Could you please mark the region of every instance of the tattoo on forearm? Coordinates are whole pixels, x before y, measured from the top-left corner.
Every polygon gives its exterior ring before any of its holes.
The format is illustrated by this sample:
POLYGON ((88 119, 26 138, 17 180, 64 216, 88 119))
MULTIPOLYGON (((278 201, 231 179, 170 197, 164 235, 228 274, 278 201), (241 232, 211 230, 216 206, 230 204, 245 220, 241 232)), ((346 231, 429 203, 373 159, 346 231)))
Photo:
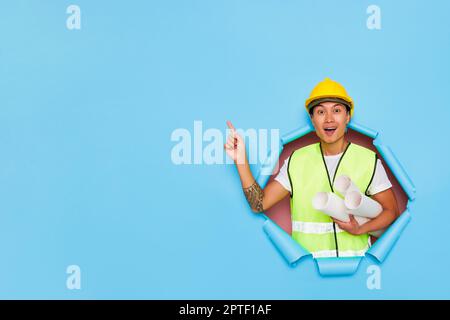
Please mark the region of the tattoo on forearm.
POLYGON ((264 192, 256 181, 248 188, 243 188, 244 193, 248 202, 253 210, 257 211, 258 212, 262 212, 263 210, 263 200, 264 192))

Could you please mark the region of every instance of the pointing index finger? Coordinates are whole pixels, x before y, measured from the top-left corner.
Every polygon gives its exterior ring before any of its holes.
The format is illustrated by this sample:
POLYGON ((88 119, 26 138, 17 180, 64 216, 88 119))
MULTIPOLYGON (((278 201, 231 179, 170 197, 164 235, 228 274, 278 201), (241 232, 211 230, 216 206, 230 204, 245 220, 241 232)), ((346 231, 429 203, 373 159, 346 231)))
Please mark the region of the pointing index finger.
POLYGON ((236 130, 232 124, 231 121, 227 120, 227 125, 234 133, 236 130))

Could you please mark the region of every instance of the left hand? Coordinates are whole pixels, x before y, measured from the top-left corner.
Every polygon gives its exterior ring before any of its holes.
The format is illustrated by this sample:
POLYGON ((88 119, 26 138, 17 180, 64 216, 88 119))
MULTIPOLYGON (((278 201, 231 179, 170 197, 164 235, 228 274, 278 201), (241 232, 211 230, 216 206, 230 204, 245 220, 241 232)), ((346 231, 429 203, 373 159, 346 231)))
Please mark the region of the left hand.
POLYGON ((339 227, 341 229, 351 234, 355 235, 359 235, 361 234, 360 230, 360 226, 356 220, 353 215, 350 214, 349 217, 350 217, 350 221, 348 222, 344 222, 333 218, 333 220, 339 227))

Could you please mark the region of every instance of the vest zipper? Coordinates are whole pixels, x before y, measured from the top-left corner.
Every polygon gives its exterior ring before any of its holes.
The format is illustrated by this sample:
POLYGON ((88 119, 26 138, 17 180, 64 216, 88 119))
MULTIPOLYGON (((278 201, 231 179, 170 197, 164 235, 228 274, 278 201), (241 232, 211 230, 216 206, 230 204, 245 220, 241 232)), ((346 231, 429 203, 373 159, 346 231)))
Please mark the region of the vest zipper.
POLYGON ((338 258, 339 256, 338 243, 337 238, 337 234, 336 229, 335 222, 333 222, 334 239, 335 240, 336 254, 338 258))
MULTIPOLYGON (((321 145, 321 143, 319 143, 320 151, 321 151, 322 159, 324 164, 328 179, 331 191, 334 192, 333 186, 328 170, 321 145)), ((333 228, 335 244, 336 252, 336 256, 339 257, 339 253, 336 228, 336 224, 333 220, 333 228)), ((337 164, 333 178, 333 184, 340 164, 342 159, 343 158, 351 143, 352 142, 349 142, 344 151, 337 164)))

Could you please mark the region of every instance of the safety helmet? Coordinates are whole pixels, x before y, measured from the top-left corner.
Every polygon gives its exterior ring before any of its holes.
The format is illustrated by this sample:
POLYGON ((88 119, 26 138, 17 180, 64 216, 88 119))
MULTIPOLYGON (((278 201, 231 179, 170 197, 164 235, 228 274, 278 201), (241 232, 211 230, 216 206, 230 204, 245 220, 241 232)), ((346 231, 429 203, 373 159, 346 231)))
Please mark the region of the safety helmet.
POLYGON ((311 92, 309 98, 306 100, 305 105, 307 112, 312 108, 322 102, 328 101, 341 103, 344 105, 349 107, 350 111, 350 116, 354 115, 353 114, 354 104, 352 99, 347 93, 344 87, 339 83, 328 78, 326 78, 317 84, 311 92))

